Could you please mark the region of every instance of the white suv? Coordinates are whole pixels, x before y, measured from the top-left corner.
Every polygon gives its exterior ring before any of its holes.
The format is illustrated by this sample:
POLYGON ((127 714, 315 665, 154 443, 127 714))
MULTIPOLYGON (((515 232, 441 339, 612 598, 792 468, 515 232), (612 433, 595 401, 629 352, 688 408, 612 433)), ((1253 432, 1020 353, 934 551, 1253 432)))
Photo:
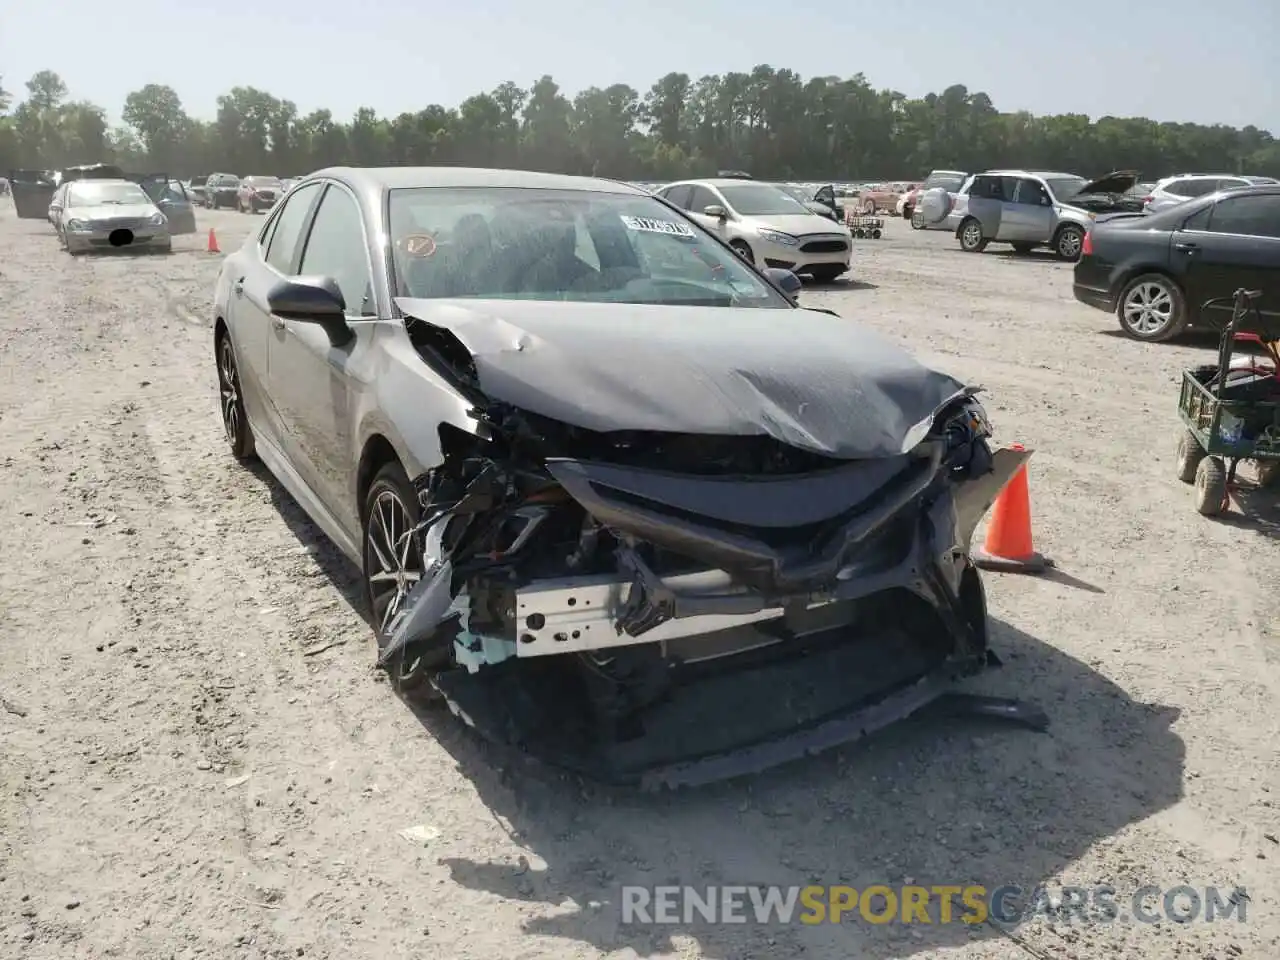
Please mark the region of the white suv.
POLYGON ((1153 213, 1176 205, 1191 199, 1207 195, 1222 190, 1261 185, 1275 184, 1280 182, 1273 178, 1256 176, 1184 174, 1165 178, 1159 181, 1144 202, 1144 212, 1153 213))

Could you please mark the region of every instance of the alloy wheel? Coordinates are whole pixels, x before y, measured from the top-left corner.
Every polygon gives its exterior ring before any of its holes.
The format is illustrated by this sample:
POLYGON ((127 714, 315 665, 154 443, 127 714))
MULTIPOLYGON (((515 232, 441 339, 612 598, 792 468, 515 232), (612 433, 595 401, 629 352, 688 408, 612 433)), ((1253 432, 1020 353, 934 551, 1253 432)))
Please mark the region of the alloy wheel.
POLYGON ((240 447, 244 426, 241 415, 241 407, 234 353, 229 336, 223 336, 219 344, 218 357, 218 370, 220 393, 220 410, 227 439, 234 451, 240 447))
POLYGON ((1058 253, 1062 259, 1073 260, 1080 256, 1083 243, 1083 235, 1079 230, 1067 228, 1060 234, 1058 245, 1058 253))
POLYGON ((374 621, 380 633, 385 633, 404 603, 406 597, 422 577, 422 559, 420 549, 413 534, 413 524, 409 511, 395 490, 385 488, 379 491, 372 505, 366 529, 366 558, 365 567, 374 621))
POLYGON ((969 249, 976 248, 981 241, 982 237, 982 232, 980 226, 975 222, 971 222, 966 225, 962 234, 962 240, 965 247, 969 249))
POLYGON ((1151 281, 1134 285, 1127 293, 1123 305, 1123 309, 1126 325, 1134 332, 1140 335, 1151 336, 1159 334, 1173 322, 1175 306, 1172 295, 1162 284, 1151 281))

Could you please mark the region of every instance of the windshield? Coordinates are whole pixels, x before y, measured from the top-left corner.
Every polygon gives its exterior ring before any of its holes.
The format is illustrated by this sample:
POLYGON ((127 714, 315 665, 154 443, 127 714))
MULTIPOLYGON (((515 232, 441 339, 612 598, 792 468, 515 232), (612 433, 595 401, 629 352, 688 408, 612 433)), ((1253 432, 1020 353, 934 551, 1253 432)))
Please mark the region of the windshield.
POLYGON ((743 216, 809 215, 810 211, 802 203, 772 184, 744 184, 718 185, 719 191, 735 212, 743 216))
POLYGON ((964 183, 965 175, 956 173, 932 173, 924 183, 923 189, 941 188, 949 192, 957 192, 964 183))
POLYGON ((87 180, 74 182, 69 188, 68 205, 97 205, 146 204, 152 201, 137 183, 106 183, 87 180))
POLYGON ((1055 199, 1059 202, 1065 202, 1080 193, 1081 188, 1090 182, 1081 177, 1064 177, 1060 178, 1047 178, 1046 182, 1055 199))
POLYGON ((414 188, 390 190, 389 231, 394 244, 395 285, 397 295, 417 298, 477 298, 685 305, 790 308, 791 303, 750 269, 734 252, 654 197, 643 195, 513 188, 414 188))

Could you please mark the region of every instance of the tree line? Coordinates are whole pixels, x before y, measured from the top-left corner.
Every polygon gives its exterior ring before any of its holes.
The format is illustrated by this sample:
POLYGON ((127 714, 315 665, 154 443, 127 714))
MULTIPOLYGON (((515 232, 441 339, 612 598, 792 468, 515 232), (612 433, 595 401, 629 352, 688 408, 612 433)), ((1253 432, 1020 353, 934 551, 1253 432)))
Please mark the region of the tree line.
POLYGON ((1098 174, 1114 169, 1137 169, 1148 179, 1188 171, 1280 175, 1280 141, 1261 129, 1072 114, 1049 116, 1000 112, 986 94, 958 85, 918 98, 872 87, 864 76, 804 78, 789 69, 760 65, 750 72, 701 76, 670 72, 643 93, 623 83, 586 89, 570 99, 548 74, 526 89, 509 81, 451 107, 435 104, 387 118, 364 106, 345 122, 324 108, 302 115, 294 103, 253 87, 235 87, 218 98, 214 120, 193 118, 171 86, 151 83, 125 97, 121 126, 111 126, 101 105, 69 98, 67 86, 55 71, 41 71, 26 82, 23 98, 5 91, 0 76, 0 168, 58 169, 71 164, 103 161, 181 176, 213 172, 297 176, 329 165, 443 164, 512 167, 640 180, 712 175, 719 168, 747 169, 760 178, 815 180, 914 179, 937 167, 972 171, 999 166, 1098 174))

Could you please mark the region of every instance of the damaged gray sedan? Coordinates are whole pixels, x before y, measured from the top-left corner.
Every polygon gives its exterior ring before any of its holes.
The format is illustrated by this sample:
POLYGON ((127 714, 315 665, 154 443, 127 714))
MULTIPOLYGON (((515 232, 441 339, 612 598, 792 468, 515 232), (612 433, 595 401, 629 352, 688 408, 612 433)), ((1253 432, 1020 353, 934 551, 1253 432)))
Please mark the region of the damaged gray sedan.
MULTIPOLYGON (((382 664, 398 687, 438 697, 485 735, 596 778, 649 785, 698 783, 750 771, 856 738, 917 710, 990 661, 983 583, 967 552, 975 525, 1027 454, 990 448, 988 420, 972 391, 850 320, 798 304, 791 275, 756 270, 718 239, 661 199, 621 182, 457 167, 324 170, 302 180, 244 247, 226 259, 215 293, 215 353, 224 427, 235 457, 258 456, 330 538, 361 568, 382 664)), ((1016 709, 1001 700, 986 712, 1016 709)))

